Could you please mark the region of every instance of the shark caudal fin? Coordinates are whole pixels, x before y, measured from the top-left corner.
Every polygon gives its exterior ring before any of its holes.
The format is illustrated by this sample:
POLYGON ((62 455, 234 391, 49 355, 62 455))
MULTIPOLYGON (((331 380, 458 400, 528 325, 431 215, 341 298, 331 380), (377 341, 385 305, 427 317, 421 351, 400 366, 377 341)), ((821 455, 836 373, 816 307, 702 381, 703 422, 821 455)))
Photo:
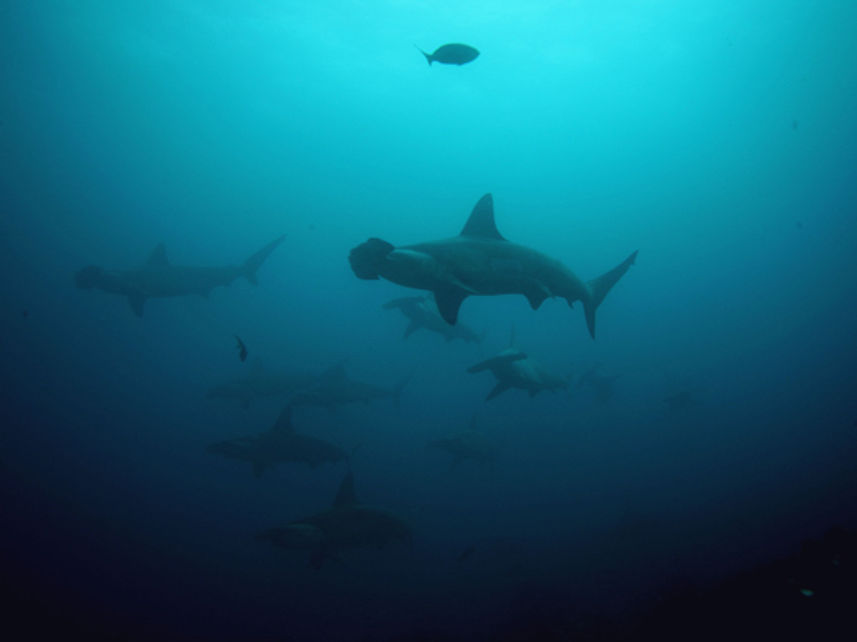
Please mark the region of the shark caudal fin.
POLYGON ((369 240, 353 248, 349 254, 349 262, 354 273, 359 279, 372 280, 378 279, 389 255, 395 248, 392 244, 377 238, 370 238, 369 240))
POLYGON ((595 312, 610 290, 635 262, 638 251, 633 251, 622 263, 598 277, 589 281, 588 286, 590 294, 588 298, 583 301, 585 317, 588 329, 592 338, 595 339, 595 312))
POLYGON ((249 281, 253 286, 257 284, 256 272, 274 250, 284 239, 286 235, 282 235, 251 256, 242 264, 241 275, 249 281))

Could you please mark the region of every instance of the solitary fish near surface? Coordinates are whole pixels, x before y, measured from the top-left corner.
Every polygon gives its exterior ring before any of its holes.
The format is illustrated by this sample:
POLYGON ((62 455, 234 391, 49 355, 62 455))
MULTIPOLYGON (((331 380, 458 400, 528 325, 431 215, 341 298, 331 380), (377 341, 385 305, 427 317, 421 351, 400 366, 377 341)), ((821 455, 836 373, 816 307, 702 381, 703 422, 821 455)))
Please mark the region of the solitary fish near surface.
POLYGON ((418 48, 418 49, 426 58, 430 66, 434 61, 444 64, 462 65, 474 60, 478 57, 480 52, 476 49, 468 45, 460 44, 447 44, 438 48, 431 54, 429 54, 418 48))

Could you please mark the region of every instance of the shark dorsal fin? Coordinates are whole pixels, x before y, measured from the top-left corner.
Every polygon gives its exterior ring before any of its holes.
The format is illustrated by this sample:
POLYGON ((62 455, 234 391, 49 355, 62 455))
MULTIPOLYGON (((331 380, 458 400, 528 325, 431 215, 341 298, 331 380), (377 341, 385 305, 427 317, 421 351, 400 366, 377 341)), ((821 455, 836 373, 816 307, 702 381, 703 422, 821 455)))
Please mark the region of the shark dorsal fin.
POLYGON ((282 410, 273 428, 273 432, 283 433, 288 432, 293 432, 293 428, 291 418, 291 404, 287 404, 282 410))
POLYGON ((501 235, 497 229, 494 218, 493 203, 492 195, 488 193, 479 200, 473 209, 460 235, 498 240, 506 240, 501 235))
POLYGON ((164 243, 159 243, 151 252, 147 260, 146 265, 150 267, 161 267, 168 266, 169 264, 164 243))
POLYGON ((346 474, 341 483, 333 503, 333 507, 340 508, 354 505, 358 503, 354 487, 353 473, 349 470, 346 474))

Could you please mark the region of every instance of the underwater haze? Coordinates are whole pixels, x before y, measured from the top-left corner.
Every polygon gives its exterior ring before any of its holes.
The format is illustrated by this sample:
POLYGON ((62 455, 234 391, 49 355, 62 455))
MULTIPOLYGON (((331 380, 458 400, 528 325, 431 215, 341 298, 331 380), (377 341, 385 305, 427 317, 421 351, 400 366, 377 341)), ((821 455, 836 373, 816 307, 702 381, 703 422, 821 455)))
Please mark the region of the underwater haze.
MULTIPOLYGON (((2 564, 9 623, 98 639, 483 640, 645 639, 656 615, 671 623, 675 595, 696 595, 787 558, 828 532, 851 533, 857 521, 857 5, 839 1, 427 1, 8 0, 0 5, 0 257, 2 564), (432 290, 361 277, 354 251, 372 237, 398 248, 458 236, 475 206, 474 229, 489 227, 476 202, 490 192, 501 237, 562 262, 584 285, 572 308, 542 271, 513 279, 516 295, 490 296, 475 282, 449 281, 464 298, 454 327, 424 298, 418 320, 389 302, 432 290), (603 275, 622 264, 626 270, 600 306, 593 339, 585 317, 603 275), (428 63, 423 54, 459 42, 479 51, 463 64, 428 63)), ((825 574, 778 571, 769 587, 773 613, 800 614, 802 635, 839 622, 829 585, 855 598, 856 556, 838 550, 825 558, 825 574)), ((393 251, 438 278, 473 266, 453 257, 439 268, 421 252, 393 251)), ((492 275, 523 264, 495 256, 492 275)), ((677 639, 703 639, 705 631, 683 630, 677 639)))

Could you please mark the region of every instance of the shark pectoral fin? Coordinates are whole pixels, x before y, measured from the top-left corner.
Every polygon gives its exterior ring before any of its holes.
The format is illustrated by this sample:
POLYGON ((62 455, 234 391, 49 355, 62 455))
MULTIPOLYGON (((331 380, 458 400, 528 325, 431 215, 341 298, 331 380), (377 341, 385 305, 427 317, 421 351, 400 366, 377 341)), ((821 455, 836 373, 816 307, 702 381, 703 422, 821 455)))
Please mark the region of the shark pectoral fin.
POLYGON ((460 306, 469 293, 465 290, 459 287, 453 286, 445 286, 434 291, 435 300, 439 311, 443 319, 452 326, 456 324, 460 306))
POLYGON ((532 309, 537 310, 545 300, 551 296, 551 295, 544 287, 539 284, 533 284, 532 286, 526 289, 523 293, 526 297, 532 309))
POLYGON ((498 382, 486 398, 486 401, 489 401, 504 392, 510 387, 507 383, 503 382, 498 382))
POLYGON ((141 317, 143 316, 143 311, 146 298, 143 294, 139 293, 128 294, 128 301, 130 306, 136 315, 136 316, 141 317))
POLYGON ((403 339, 407 339, 411 334, 421 327, 421 325, 415 321, 411 321, 404 332, 403 339))

